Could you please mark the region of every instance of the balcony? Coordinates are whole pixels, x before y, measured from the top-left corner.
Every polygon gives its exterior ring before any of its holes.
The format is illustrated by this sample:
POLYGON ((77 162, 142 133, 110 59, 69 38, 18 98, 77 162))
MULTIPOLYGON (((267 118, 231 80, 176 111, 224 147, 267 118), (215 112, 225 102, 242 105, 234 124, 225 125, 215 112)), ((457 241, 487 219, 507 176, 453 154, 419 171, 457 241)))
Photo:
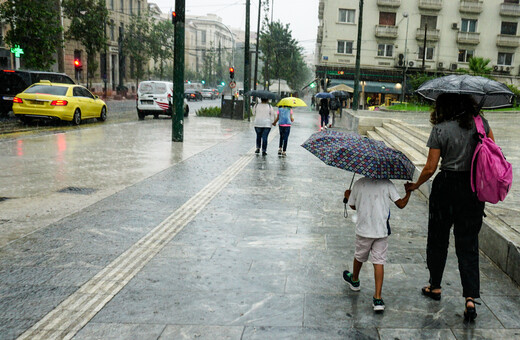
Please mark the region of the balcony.
POLYGON ((400 7, 401 3, 401 0, 377 0, 377 5, 381 7, 393 8, 397 8, 400 7))
POLYGON ((442 0, 419 0, 419 5, 418 3, 419 9, 425 10, 429 10, 440 11, 442 8, 442 0))
POLYGON ((497 36, 497 41, 496 43, 497 47, 505 47, 516 48, 520 46, 520 36, 510 35, 504 35, 500 34, 498 35, 497 36))
POLYGON ((519 17, 520 17, 520 4, 508 3, 504 3, 500 4, 500 15, 504 16, 519 17))
POLYGON ((480 42, 480 33, 474 32, 458 32, 457 35, 457 42, 461 44, 474 45, 478 45, 480 42))
MULTIPOLYGON (((440 29, 428 29, 427 34, 426 40, 435 42, 439 40, 440 33, 440 29)), ((416 40, 421 41, 425 40, 424 39, 425 33, 425 29, 423 28, 418 28, 416 32, 416 40)))
POLYGON ((376 25, 376 31, 375 33, 376 37, 381 38, 393 38, 393 39, 397 38, 398 34, 398 26, 397 26, 376 25))
POLYGON ((475 14, 480 14, 483 10, 483 1, 461 1, 459 8, 460 13, 475 14))

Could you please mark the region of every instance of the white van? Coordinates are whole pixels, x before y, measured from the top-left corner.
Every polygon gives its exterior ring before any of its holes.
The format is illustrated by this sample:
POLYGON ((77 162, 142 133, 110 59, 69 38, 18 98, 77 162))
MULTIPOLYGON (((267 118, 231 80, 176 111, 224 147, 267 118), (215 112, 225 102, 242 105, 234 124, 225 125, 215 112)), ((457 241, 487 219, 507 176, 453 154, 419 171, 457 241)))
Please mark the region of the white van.
MULTIPOLYGON (((155 119, 160 115, 172 115, 172 111, 170 108, 170 104, 172 100, 173 90, 173 82, 157 81, 143 81, 139 83, 136 100, 136 106, 138 117, 142 121, 146 115, 153 115, 155 119)), ((184 117, 187 117, 189 112, 189 107, 185 98, 184 100, 184 117)))

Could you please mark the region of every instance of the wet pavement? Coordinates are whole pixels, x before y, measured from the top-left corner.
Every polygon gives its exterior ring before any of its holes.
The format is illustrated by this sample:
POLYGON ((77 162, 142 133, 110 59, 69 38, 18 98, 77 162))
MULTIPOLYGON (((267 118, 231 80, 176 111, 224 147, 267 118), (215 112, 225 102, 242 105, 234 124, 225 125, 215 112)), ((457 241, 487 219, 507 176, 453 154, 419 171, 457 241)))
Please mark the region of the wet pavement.
MULTIPOLYGON (((342 198, 352 174, 327 166, 300 146, 317 129, 319 115, 305 109, 297 110, 286 158, 276 156, 278 132, 273 128, 267 157, 254 155, 254 131, 250 123, 191 116, 185 125, 185 143, 171 143, 171 122, 162 119, 121 124, 124 133, 109 125, 59 134, 0 142, 3 173, 10 176, 0 179, 0 196, 12 198, 0 202, 0 235, 4 241, 0 251, 0 339, 28 338, 123 339, 395 339, 440 338, 444 339, 493 338, 520 338, 520 288, 483 254, 481 258, 481 302, 476 323, 464 324, 462 315, 464 307, 454 248, 450 248, 441 302, 421 297, 420 289, 428 280, 425 258, 427 206, 424 198, 414 194, 405 210, 392 209, 392 226, 383 292, 387 310, 382 314, 372 312, 373 269, 367 264, 361 272, 361 292, 351 292, 340 273, 351 268, 354 250, 354 211, 344 218, 342 198), (92 191, 78 192, 74 187, 92 191)), ((404 196, 403 181, 396 181, 400 193, 404 196)))

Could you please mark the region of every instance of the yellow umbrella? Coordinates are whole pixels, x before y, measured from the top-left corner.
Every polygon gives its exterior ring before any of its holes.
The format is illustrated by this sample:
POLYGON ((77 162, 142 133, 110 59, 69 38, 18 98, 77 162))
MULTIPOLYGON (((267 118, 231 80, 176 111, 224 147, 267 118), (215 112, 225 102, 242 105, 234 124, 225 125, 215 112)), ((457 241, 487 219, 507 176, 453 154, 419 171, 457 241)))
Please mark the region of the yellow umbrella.
POLYGON ((287 97, 282 99, 277 103, 276 107, 277 106, 281 106, 296 107, 303 107, 307 106, 305 102, 299 98, 293 97, 287 97))

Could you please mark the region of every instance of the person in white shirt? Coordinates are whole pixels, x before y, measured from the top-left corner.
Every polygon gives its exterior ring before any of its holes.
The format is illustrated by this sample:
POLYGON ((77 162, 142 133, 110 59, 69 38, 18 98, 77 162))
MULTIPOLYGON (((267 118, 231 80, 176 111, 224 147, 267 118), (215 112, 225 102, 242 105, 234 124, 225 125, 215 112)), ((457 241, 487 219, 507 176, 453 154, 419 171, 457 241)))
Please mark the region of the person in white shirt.
POLYGON ((261 147, 263 156, 267 155, 268 136, 270 132, 273 123, 275 119, 275 113, 272 107, 268 102, 268 99, 262 98, 260 103, 256 105, 253 110, 255 117, 254 125, 256 133, 256 149, 255 153, 259 153, 261 147))
POLYGON ((381 296, 388 244, 387 239, 391 232, 389 223, 390 213, 390 201, 395 203, 396 206, 402 209, 407 205, 411 192, 407 191, 405 197, 401 198, 396 189, 395 185, 388 179, 377 179, 365 177, 355 182, 352 189, 345 192, 345 198, 348 204, 352 209, 357 210, 356 237, 354 261, 352 274, 347 269, 343 273, 343 277, 353 291, 360 291, 359 273, 364 262, 368 260, 369 255, 374 267, 375 289, 375 293, 373 297, 373 305, 374 311, 379 312, 384 311, 385 306, 381 296))

